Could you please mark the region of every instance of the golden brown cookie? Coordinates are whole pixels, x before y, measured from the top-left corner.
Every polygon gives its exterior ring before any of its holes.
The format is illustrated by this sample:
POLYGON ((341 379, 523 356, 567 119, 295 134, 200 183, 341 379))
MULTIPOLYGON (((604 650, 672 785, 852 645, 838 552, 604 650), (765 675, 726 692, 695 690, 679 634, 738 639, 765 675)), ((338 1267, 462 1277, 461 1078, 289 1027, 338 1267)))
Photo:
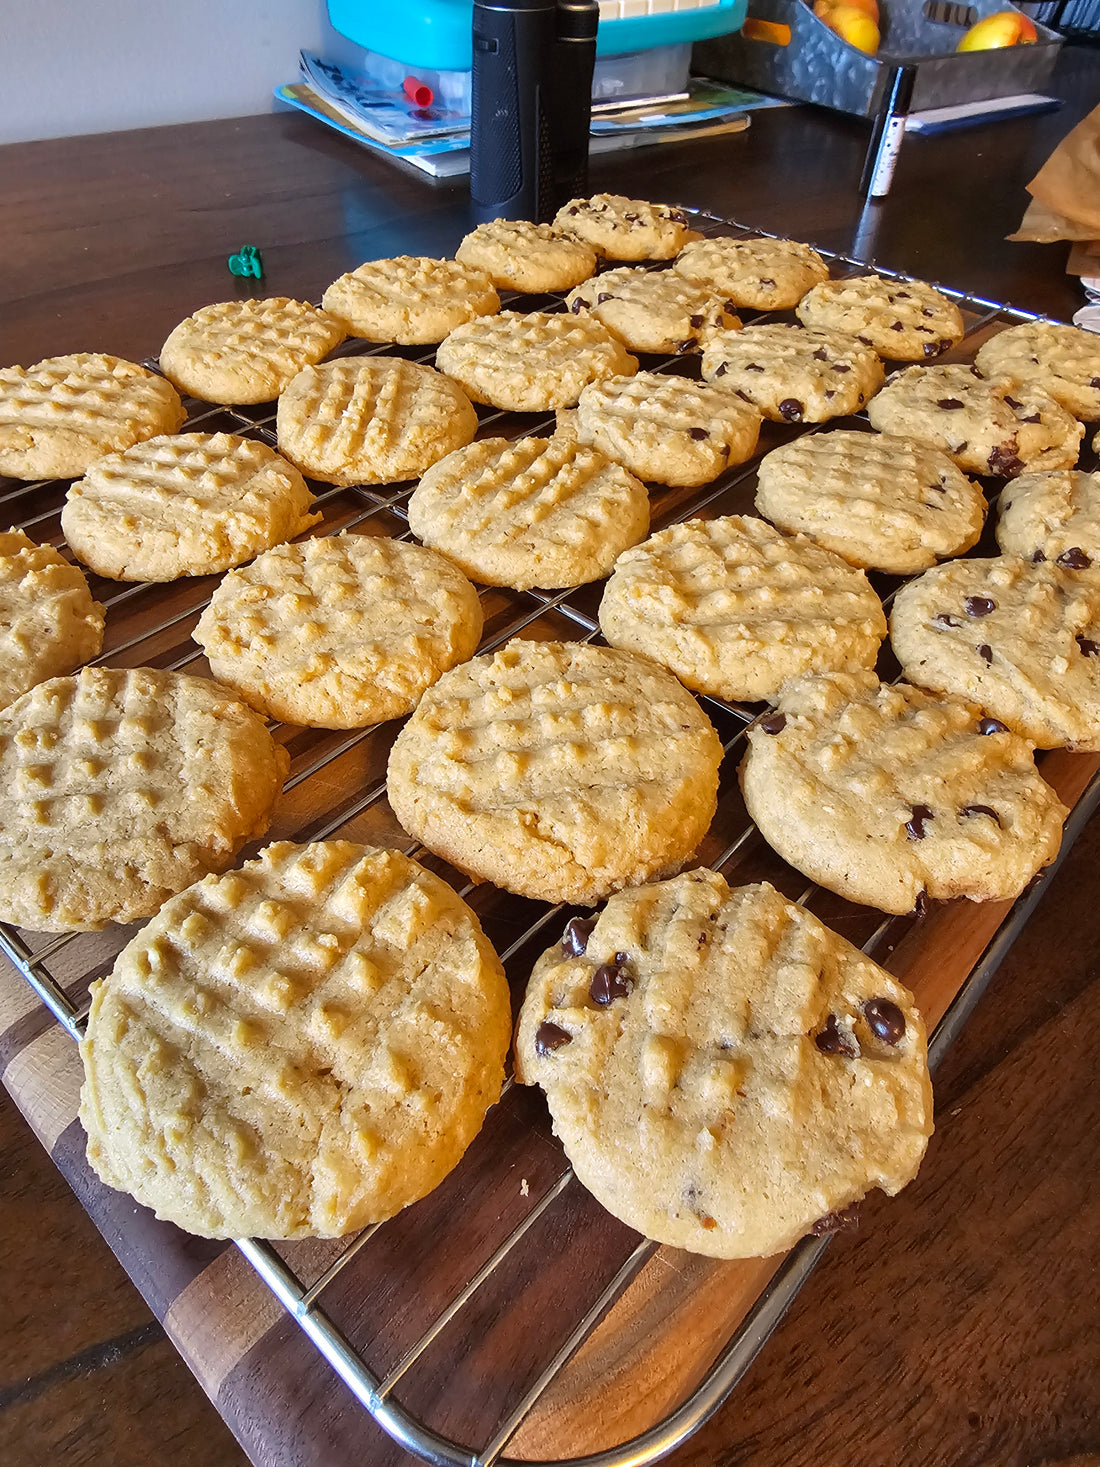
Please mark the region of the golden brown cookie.
POLYGON ((425 544, 443 552, 476 582, 525 589, 580 585, 607 575, 620 551, 642 539, 649 529, 649 501, 645 486, 619 464, 592 447, 557 434, 550 439, 526 436, 514 441, 501 438, 483 439, 450 455, 425 473, 409 501, 409 527, 425 544))
POLYGON ((689 241, 700 238, 683 210, 663 204, 656 204, 619 195, 600 194, 588 198, 571 200, 558 210, 554 223, 559 230, 583 241, 608 259, 628 261, 672 259, 689 241))
POLYGON ((304 532, 323 517, 312 509, 312 496, 299 471, 264 443, 232 435, 192 433, 158 437, 96 461, 81 480, 70 487, 60 522, 73 553, 96 573, 115 580, 157 582, 217 572, 249 560, 259 552, 304 532))
POLYGON ((235 872, 202 880, 168 903, 120 955, 110 976, 96 984, 82 1054, 85 1071, 80 1114, 88 1136, 88 1160, 101 1179, 193 1233, 214 1237, 334 1237, 388 1217, 431 1190, 457 1164, 500 1092, 510 1027, 509 997, 501 966, 472 912, 442 880, 397 852, 332 841, 304 846, 277 843, 235 872))
POLYGON ((29 368, 15 366, 0 370, 0 473, 26 479, 79 476, 101 455, 125 449, 157 434, 177 432, 186 416, 176 389, 164 378, 136 364, 108 355, 80 353, 44 360, 29 368))
POLYGON ((923 899, 1012 900, 1058 852, 1066 809, 1037 772, 1029 742, 1001 728, 986 731, 989 722, 974 705, 932 695, 901 682, 885 685, 867 671, 794 679, 784 685, 775 709, 751 727, 740 777, 747 810, 771 846, 789 863, 813 881, 851 900, 899 914, 916 908, 923 899))
POLYGON ((445 674, 426 694, 392 747, 388 775, 389 802, 404 828, 457 867, 508 890, 549 901, 594 902, 618 888, 676 870, 694 851, 713 818, 722 748, 714 729, 693 698, 667 673, 643 657, 585 644, 513 640, 493 656, 481 656, 445 674))
POLYGON ((595 251, 580 241, 566 237, 549 225, 520 220, 494 219, 478 226, 463 238, 455 257, 462 264, 475 267, 487 273, 498 288, 524 293, 540 293, 570 289, 593 274, 598 263, 595 251))
POLYGON ((432 368, 394 357, 381 356, 334 361, 299 372, 278 401, 277 424, 279 451, 307 475, 339 485, 388 483, 417 477, 446 454, 472 441, 477 429, 477 413, 458 385, 432 368))
POLYGON ((611 644, 655 659, 694 690, 732 700, 770 699, 787 678, 809 671, 852 670, 873 666, 887 625, 882 606, 864 574, 802 535, 784 536, 758 517, 729 516, 711 520, 693 519, 661 531, 619 557, 599 607, 600 629, 611 644))
POLYGON ((439 369, 455 380, 474 401, 517 412, 543 411, 574 405, 586 384, 612 375, 629 375, 637 370, 637 361, 603 325, 593 319, 565 314, 503 312, 495 317, 480 319, 455 329, 439 347, 435 358, 439 369))
POLYGON ((463 322, 498 311, 501 303, 488 273, 456 260, 405 256, 369 261, 333 282, 324 292, 323 307, 339 321, 348 333, 375 342, 391 342, 403 345, 434 344, 463 322))
POLYGON ((347 332, 342 323, 306 302, 281 297, 258 300, 244 299, 206 305, 173 329, 160 352, 160 368, 182 391, 209 402, 246 405, 273 401, 299 371, 317 362, 344 340, 347 332))
POLYGON ((208 873, 226 869, 243 844, 265 833, 290 762, 284 748, 275 744, 262 719, 211 680, 145 668, 122 670, 99 667, 37 685, 0 714, 0 919, 41 931, 93 930, 113 921, 124 923, 151 916, 168 897, 208 873))
POLYGON ((561 941, 540 958, 529 982, 516 1037, 516 1078, 544 1089, 555 1128, 579 1178, 612 1214, 655 1240, 717 1257, 767 1256, 787 1249, 806 1233, 831 1231, 834 1216, 877 1186, 892 1196, 915 1175, 933 1127, 924 1026, 911 995, 877 964, 767 884, 730 889, 718 873, 698 869, 662 883, 618 893, 596 919, 570 922, 561 941))
POLYGON ((99 653, 103 642, 105 608, 92 599, 84 574, 50 545, 37 545, 18 529, 0 534, 0 710, 41 681, 70 672, 99 653))
POLYGON ((737 306, 762 310, 780 310, 792 307, 817 283, 828 278, 828 268, 821 256, 809 246, 796 241, 756 237, 744 239, 724 237, 698 240, 687 245, 676 260, 673 268, 678 272, 705 285, 715 294, 737 306))
POLYGON ((475 589, 449 560, 431 550, 382 537, 341 535, 275 548, 223 579, 192 634, 206 653, 214 676, 259 712, 286 722, 324 728, 360 728, 411 712, 422 693, 446 669, 472 655, 480 639, 483 617, 475 589))

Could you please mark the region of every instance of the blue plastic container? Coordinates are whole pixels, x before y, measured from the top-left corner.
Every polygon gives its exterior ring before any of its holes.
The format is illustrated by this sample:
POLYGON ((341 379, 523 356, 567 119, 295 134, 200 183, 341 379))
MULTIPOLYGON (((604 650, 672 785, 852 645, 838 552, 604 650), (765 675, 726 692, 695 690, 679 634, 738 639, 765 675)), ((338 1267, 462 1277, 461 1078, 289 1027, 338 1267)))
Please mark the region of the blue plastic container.
MULTIPOLYGON (((329 17, 334 28, 362 48, 423 69, 469 71, 472 66, 471 32, 473 0, 407 0, 403 3, 382 3, 378 0, 328 0, 329 17)), ((720 0, 715 4, 651 15, 601 20, 597 38, 597 56, 618 55, 724 35, 739 29, 745 17, 747 0, 720 0)))

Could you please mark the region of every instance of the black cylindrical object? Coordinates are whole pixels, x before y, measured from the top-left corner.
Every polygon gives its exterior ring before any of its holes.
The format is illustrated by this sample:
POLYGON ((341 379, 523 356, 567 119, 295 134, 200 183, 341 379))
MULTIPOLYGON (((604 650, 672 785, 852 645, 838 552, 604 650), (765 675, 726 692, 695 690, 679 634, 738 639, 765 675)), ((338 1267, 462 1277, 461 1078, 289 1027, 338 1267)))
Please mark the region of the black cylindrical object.
POLYGON ((556 56, 551 84, 551 130, 554 200, 558 206, 572 198, 586 194, 591 112, 591 96, 599 11, 598 0, 558 0, 556 56))
POLYGON ((874 120, 871 138, 860 181, 860 193, 871 199, 882 197, 888 193, 904 133, 906 118, 910 108, 916 76, 916 69, 914 65, 899 64, 894 66, 888 76, 883 102, 874 120))
POLYGON ((557 6, 554 0, 474 0, 470 186, 475 215, 480 219, 502 217, 541 220, 553 213, 553 167, 550 120, 550 84, 557 47, 557 6))

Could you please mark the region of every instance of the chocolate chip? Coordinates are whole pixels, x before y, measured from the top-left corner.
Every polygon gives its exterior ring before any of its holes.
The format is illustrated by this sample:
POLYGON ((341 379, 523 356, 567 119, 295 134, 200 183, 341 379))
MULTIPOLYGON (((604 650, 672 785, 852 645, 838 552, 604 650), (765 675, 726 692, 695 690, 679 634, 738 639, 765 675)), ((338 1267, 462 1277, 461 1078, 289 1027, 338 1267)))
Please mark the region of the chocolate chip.
POLYGON ((942 338, 936 341, 923 343, 923 348, 924 356, 929 358, 938 356, 949 350, 953 343, 950 339, 944 339, 942 338))
POLYGON ((966 806, 961 809, 960 814, 964 816, 975 816, 979 815, 986 816, 994 820, 996 824, 1000 827, 1003 823, 997 813, 993 808, 983 804, 975 804, 966 806))
POLYGON ((688 430, 692 439, 699 441, 706 440, 709 436, 709 431, 699 426, 693 426, 688 430))
POLYGON ((971 375, 977 379, 982 381, 982 374, 976 366, 971 365, 969 369, 971 375))
POLYGON ((904 325, 901 321, 892 323, 890 329, 899 332, 904 330, 904 325))
POLYGON ((539 1026, 535 1036, 535 1047, 537 1055, 545 1056, 571 1042, 573 1037, 567 1030, 549 1021, 545 1021, 539 1026))
POLYGON ((778 712, 769 715, 762 719, 760 725, 763 731, 770 735, 778 735, 786 725, 787 720, 785 714, 778 712))
POLYGON ((843 363, 834 363, 831 369, 838 373, 844 374, 848 373, 851 369, 850 365, 843 363))
POLYGON ((826 389, 824 393, 825 400, 830 400, 836 396, 835 390, 830 389, 826 389))
POLYGON ((885 998, 873 998, 864 1002, 862 1008, 869 1027, 876 1037, 892 1046, 897 1044, 906 1032, 906 1023, 903 1011, 891 1001, 885 998))
POLYGON ((929 335, 933 334, 931 328, 918 324, 915 328, 916 331, 922 334, 929 335))
POLYGON ((567 211, 568 215, 575 216, 579 214, 580 210, 579 206, 571 206, 567 211))
POLYGON ((859 1050, 852 1036, 838 1028, 837 1016, 831 1012, 827 1017, 824 1027, 815 1037, 815 1044, 822 1053, 831 1054, 838 1054, 853 1058, 858 1056, 859 1050))
POLYGON ((964 408, 964 404, 960 399, 948 397, 938 400, 937 405, 940 408, 946 410, 955 410, 964 408))
POLYGON ((689 337, 675 344, 675 350, 678 354, 682 354, 693 349, 697 344, 697 338, 693 337, 689 337))
POLYGON ((704 323, 704 318, 702 314, 694 314, 689 317, 689 325, 694 328, 700 328, 704 323))
POLYGON ((744 366, 744 371, 762 372, 766 369, 763 366, 755 363, 749 363, 744 366))
POLYGON ((861 335, 857 335, 856 339, 865 346, 870 347, 874 344, 871 341, 871 340, 861 335))
POLYGON ((905 823, 905 827, 909 840, 914 841, 924 839, 927 833, 924 827, 926 822, 934 818, 934 811, 926 805, 920 804, 911 807, 912 811, 911 819, 905 823))
POLYGON ((1031 558, 1033 563, 1042 563, 1046 561, 1046 557, 1045 554, 1041 548, 1035 550, 1031 558))
POLYGON ((728 299, 724 304, 725 310, 731 314, 735 314, 738 308, 737 303, 728 299))
POLYGON ((987 644, 981 644, 976 649, 978 653, 987 664, 991 665, 993 658, 992 648, 987 644))
POLYGON ((728 368, 726 363, 720 363, 715 372, 715 377, 721 377, 727 373, 728 368))
POLYGON ((964 609, 968 617, 979 618, 991 614, 996 608, 996 604, 992 599, 982 596, 967 596, 964 601, 964 609))
POLYGON ((1057 558, 1056 563, 1065 568, 1076 570, 1088 569, 1091 565, 1093 560, 1079 547, 1071 547, 1060 554, 1057 558))
POLYGON ((1042 421, 1040 412, 1035 412, 1035 413, 1020 418, 1020 422, 1031 424, 1038 424, 1042 421))
POLYGON ((1090 381, 1090 386, 1095 389, 1100 389, 1100 377, 1093 377, 1090 381))
POLYGON ((616 963, 602 965, 595 970, 590 983, 589 994, 593 1002, 602 1006, 608 1005, 616 999, 626 997, 634 990, 635 982, 633 975, 620 965, 620 959, 625 959, 625 954, 616 954, 616 963))
POLYGON ((571 312, 574 314, 579 314, 585 307, 587 303, 579 298, 572 303, 571 312))
POLYGON ((935 315, 935 313, 933 309, 926 307, 922 308, 922 315, 929 318, 935 315))
POLYGON ((623 215, 625 221, 630 223, 639 222, 640 217, 637 213, 628 212, 623 215))
POLYGON ((967 449, 968 445, 968 440, 964 440, 955 446, 953 451, 956 453, 961 453, 967 449))
POLYGON ((947 613, 936 613, 931 619, 932 625, 936 627, 947 628, 956 628, 963 625, 963 621, 959 618, 947 613))
POLYGON ((681 210, 676 209, 669 211, 668 218, 673 222, 681 224, 687 224, 688 220, 686 214, 681 210))
POLYGON ((900 290, 898 290, 889 295, 889 299, 896 300, 909 299, 910 297, 909 292, 900 290))
POLYGON ((758 284, 763 288, 774 289, 776 285, 775 279, 760 276, 758 284))
POLYGON ((1007 726, 995 718, 989 717, 984 717, 979 720, 978 727, 978 732, 982 735, 989 735, 1000 733, 1008 732, 1007 726))
POLYGON ((858 1201, 845 1208, 827 1214, 813 1223, 809 1231, 812 1236, 823 1236, 858 1228, 858 1201))
POLYGON ((1084 656, 1095 656, 1100 654, 1100 645, 1093 641, 1081 635, 1077 635, 1076 641, 1081 651, 1084 656))
POLYGON ((1007 394, 1005 394, 1003 399, 1005 403, 1015 410, 1020 410, 1024 405, 1007 394))
POLYGON ((596 925, 597 919, 572 918, 565 927, 561 941, 562 953, 566 958, 584 956, 589 938, 596 925))
POLYGON ((596 302, 597 305, 601 304, 614 298, 611 293, 602 292, 597 295, 596 302))
POLYGON ((989 453, 988 464, 990 473, 1013 478, 1025 465, 1015 452, 1015 439, 1012 444, 998 445, 989 453))
POLYGON ((820 361, 828 361, 828 354, 822 347, 813 352, 813 359, 820 361))
POLYGON ((778 404, 778 410, 783 419, 790 422, 796 422, 801 421, 805 410, 802 402, 792 398, 782 400, 778 404))
POLYGON ((752 398, 745 392, 738 388, 739 389, 734 389, 737 396, 738 396, 751 405, 755 406, 752 398))
POLYGON ((930 903, 927 892, 922 889, 917 895, 913 911, 914 915, 919 919, 925 918, 930 910, 930 903))

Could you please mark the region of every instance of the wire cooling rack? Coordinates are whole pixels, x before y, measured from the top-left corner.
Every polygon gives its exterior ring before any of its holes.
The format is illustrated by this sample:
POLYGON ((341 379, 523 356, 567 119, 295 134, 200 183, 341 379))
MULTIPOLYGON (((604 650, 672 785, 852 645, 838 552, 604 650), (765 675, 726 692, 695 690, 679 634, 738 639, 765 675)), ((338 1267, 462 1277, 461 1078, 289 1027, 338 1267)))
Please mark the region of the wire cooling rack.
MULTIPOLYGON (((585 1194, 552 1137, 541 1100, 510 1082, 460 1167, 430 1197, 391 1220, 334 1245, 318 1268, 316 1251, 246 1239, 236 1246, 377 1423, 401 1446, 429 1463, 485 1467, 518 1461, 503 1455, 524 1421, 660 1247, 614 1222, 585 1194), (476 1411, 439 1387, 448 1365, 486 1334, 486 1319, 521 1320, 524 1347, 512 1346, 509 1369, 481 1377, 476 1411), (547 1302, 537 1280, 577 1248, 591 1265, 574 1297, 547 1302), (372 1327, 378 1313, 387 1317, 387 1334, 372 1327)), ((413 842, 395 822, 385 799, 385 762, 394 727, 335 732, 275 726, 272 731, 291 753, 291 772, 267 839, 317 840, 335 837, 400 848, 446 876, 474 908, 506 966, 517 1000, 535 957, 559 935, 573 909, 528 901, 469 881, 413 842)), ((868 954, 885 961, 917 917, 889 917, 849 904, 806 882, 771 853, 743 809, 734 772, 741 745, 762 708, 703 697, 726 751, 718 814, 698 858, 738 883, 765 879, 818 914, 868 954)), ((632 1441, 565 1460, 583 1467, 641 1467, 675 1449, 722 1403, 781 1318, 830 1239, 809 1236, 786 1257, 682 1403, 632 1441)), ((190 634, 217 581, 212 576, 157 586, 116 584, 92 578, 92 593, 107 606, 108 641, 99 663, 208 672, 190 634)), ((109 970, 129 931, 46 937, 0 924, 0 948, 75 1040, 86 1023, 89 983, 109 970)), ((598 637, 598 586, 556 592, 483 589, 484 653, 520 634, 588 641, 598 637)), ((751 513, 757 463, 765 451, 816 428, 765 424, 758 454, 700 490, 653 489, 651 504, 654 529, 694 514, 751 513)), ((379 488, 314 486, 323 521, 314 534, 352 531, 408 538, 407 505, 412 483, 379 488)), ((933 1068, 948 1048, 1042 893, 1034 883, 1014 906, 934 1031, 929 1048, 933 1068)), ((12 525, 66 550, 59 525, 66 484, 0 482, 0 501, 12 525)), ((273 411, 213 407, 190 400, 186 431, 242 433, 276 445, 273 411)), ((987 333, 1035 316, 941 285, 965 314, 967 339, 948 359, 966 359, 987 333)), ((481 437, 549 431, 552 421, 479 409, 481 437)), ((1077 800, 1066 825, 1060 861, 1100 800, 1100 774, 1077 800)), ((693 222, 707 235, 744 236, 761 232, 693 212, 693 222)), ((430 363, 434 353, 350 342, 340 354, 395 354, 430 363)), ((644 362, 651 369, 697 375, 697 357, 644 362)), ((849 257, 830 255, 834 277, 867 268, 849 257)), ((523 299, 523 309, 563 309, 562 296, 523 299)), ((901 580, 875 576, 876 587, 888 604, 901 580)), ((886 649, 879 674, 897 675, 886 649)), ((997 553, 986 536, 972 554, 997 553)), ((862 414, 843 426, 868 426, 862 414)))

